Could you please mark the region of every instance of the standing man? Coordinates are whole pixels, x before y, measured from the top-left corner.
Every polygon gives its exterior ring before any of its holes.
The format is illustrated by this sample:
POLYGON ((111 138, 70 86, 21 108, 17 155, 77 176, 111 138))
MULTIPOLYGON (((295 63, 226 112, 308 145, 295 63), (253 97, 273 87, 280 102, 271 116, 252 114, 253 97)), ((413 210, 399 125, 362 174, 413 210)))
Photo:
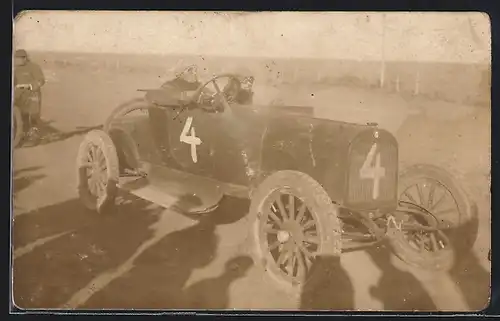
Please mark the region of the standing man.
POLYGON ((28 137, 31 138, 37 135, 38 127, 40 123, 41 103, 41 88, 45 83, 45 77, 40 67, 36 64, 30 61, 26 51, 21 49, 15 51, 14 83, 15 89, 14 102, 21 110, 25 132, 28 132, 28 137))

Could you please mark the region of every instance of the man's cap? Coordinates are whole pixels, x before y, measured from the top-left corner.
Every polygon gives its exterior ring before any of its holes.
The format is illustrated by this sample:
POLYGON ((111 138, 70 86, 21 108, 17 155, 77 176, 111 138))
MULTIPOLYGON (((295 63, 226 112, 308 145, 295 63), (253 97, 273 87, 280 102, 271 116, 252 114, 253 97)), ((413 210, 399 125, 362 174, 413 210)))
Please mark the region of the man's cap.
POLYGON ((186 67, 181 67, 177 69, 175 73, 176 75, 176 77, 182 77, 183 75, 191 73, 192 74, 197 74, 198 70, 197 66, 195 65, 190 65, 186 67))
POLYGON ((16 57, 20 57, 25 58, 27 57, 27 53, 26 50, 22 49, 18 49, 17 51, 16 49, 15 56, 16 57))

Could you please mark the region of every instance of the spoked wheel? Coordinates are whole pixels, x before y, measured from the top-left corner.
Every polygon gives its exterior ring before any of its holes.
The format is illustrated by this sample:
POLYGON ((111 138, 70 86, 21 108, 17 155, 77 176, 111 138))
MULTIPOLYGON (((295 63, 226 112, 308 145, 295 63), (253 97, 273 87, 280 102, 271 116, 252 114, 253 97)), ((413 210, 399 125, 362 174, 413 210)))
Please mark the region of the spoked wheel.
POLYGON ((252 197, 251 213, 255 214, 256 219, 254 233, 256 244, 257 259, 272 278, 289 288, 296 288, 305 284, 310 278, 314 271, 313 264, 317 255, 340 255, 341 249, 341 230, 336 208, 320 184, 305 174, 293 171, 281 171, 270 176, 260 185, 252 197))
POLYGON ((113 205, 116 196, 119 173, 118 159, 115 147, 111 139, 105 132, 99 130, 95 130, 88 133, 80 145, 77 158, 78 184, 78 190, 80 199, 87 208, 100 212, 104 211, 113 205))
MULTIPOLYGON (((402 174, 400 178, 399 199, 401 219, 399 228, 396 224, 390 225, 389 234, 396 255, 409 264, 421 268, 433 270, 449 270, 455 263, 455 250, 461 247, 453 243, 457 241, 457 232, 459 228, 468 222, 472 222, 475 218, 472 212, 467 196, 452 176, 441 168, 429 165, 415 165, 402 174)), ((473 229, 460 236, 470 244, 474 242, 478 231, 473 229)))
POLYGON ((20 107, 14 106, 13 109, 12 130, 12 144, 13 148, 18 147, 23 137, 23 124, 21 112, 19 108, 20 107))

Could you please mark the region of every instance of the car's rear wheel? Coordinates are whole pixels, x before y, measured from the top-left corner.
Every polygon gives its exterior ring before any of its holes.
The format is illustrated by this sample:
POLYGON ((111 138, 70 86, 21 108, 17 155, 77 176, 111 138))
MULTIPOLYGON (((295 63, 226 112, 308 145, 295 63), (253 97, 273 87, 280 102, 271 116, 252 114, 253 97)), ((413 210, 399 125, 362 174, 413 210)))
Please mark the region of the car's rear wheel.
POLYGON ((403 223, 416 223, 431 226, 430 222, 437 225, 438 229, 433 231, 400 229, 390 224, 388 235, 396 255, 409 265, 430 270, 448 270, 453 267, 457 254, 467 253, 474 243, 477 236, 477 214, 473 211, 467 195, 455 178, 449 173, 443 169, 432 165, 415 165, 410 167, 401 174, 399 181, 399 200, 400 206, 422 213, 418 215, 404 215, 403 223))
POLYGON ((114 145, 110 137, 103 131, 97 129, 87 133, 78 150, 77 163, 77 173, 79 198, 86 207, 101 213, 109 209, 114 205, 118 187, 119 171, 118 156, 114 145))
POLYGON ((23 122, 21 112, 19 108, 20 107, 14 106, 13 109, 12 130, 12 144, 13 148, 18 147, 23 137, 23 122))
POLYGON ((256 262, 260 262, 266 273, 288 289, 299 289, 312 277, 314 270, 313 266, 315 259, 318 255, 327 255, 338 256, 341 252, 341 224, 337 214, 338 210, 320 184, 304 173, 286 170, 274 173, 260 184, 252 195, 250 210, 252 217, 255 221, 253 232, 255 247, 256 262))
POLYGON ((110 131, 112 122, 116 119, 127 115, 135 111, 142 110, 147 110, 151 107, 147 101, 142 98, 137 98, 129 101, 125 103, 120 105, 113 110, 106 120, 104 124, 103 129, 106 133, 110 131))

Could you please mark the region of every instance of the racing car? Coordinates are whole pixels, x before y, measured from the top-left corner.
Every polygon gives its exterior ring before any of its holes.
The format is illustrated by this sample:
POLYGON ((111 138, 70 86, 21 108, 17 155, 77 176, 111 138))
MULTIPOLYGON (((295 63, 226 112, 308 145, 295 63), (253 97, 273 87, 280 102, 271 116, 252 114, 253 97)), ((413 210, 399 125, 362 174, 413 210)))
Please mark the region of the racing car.
MULTIPOLYGON (((117 191, 121 189, 167 208, 174 206, 183 213, 194 216, 211 215, 225 196, 241 197, 250 199, 249 217, 252 221, 252 235, 257 261, 270 277, 286 286, 302 287, 314 273, 313 263, 319 255, 339 255, 343 252, 367 247, 387 239, 397 257, 412 266, 433 270, 450 270, 456 259, 453 232, 474 218, 470 200, 454 176, 444 169, 426 164, 414 164, 401 171, 398 162, 398 142, 390 132, 373 123, 365 124, 315 118, 313 107, 303 106, 255 105, 249 100, 242 102, 237 100, 238 90, 253 91, 249 88, 226 92, 224 84, 243 82, 241 75, 219 74, 202 83, 184 101, 173 97, 172 92, 161 88, 144 90, 145 96, 119 105, 107 119, 102 129, 89 132, 80 144, 77 162, 79 200, 88 208, 103 213, 115 206, 117 191)), ((475 237, 473 233, 459 238, 475 237)))

